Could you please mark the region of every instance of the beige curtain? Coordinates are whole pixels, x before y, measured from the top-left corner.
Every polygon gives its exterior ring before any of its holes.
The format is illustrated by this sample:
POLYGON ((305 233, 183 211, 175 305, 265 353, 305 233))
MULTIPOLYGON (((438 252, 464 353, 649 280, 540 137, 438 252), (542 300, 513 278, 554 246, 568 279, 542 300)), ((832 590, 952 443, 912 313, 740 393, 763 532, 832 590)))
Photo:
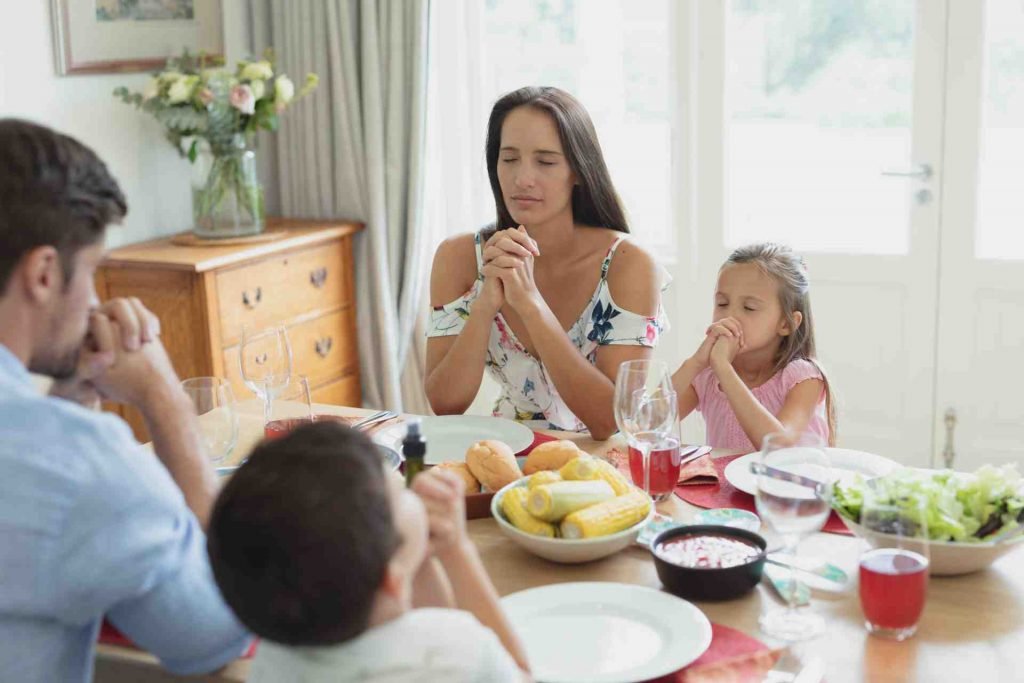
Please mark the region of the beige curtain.
POLYGON ((405 382, 402 378, 416 329, 424 279, 430 256, 423 235, 422 220, 429 0, 256 0, 250 5, 251 35, 256 53, 269 44, 276 50, 279 67, 297 81, 310 71, 320 75, 320 90, 282 118, 281 130, 274 141, 276 160, 268 175, 276 181, 281 213, 288 216, 359 219, 368 226, 356 241, 356 272, 359 339, 364 401, 368 406, 415 410, 419 406, 403 406, 402 385, 415 382, 422 387, 421 363, 411 363, 405 382))

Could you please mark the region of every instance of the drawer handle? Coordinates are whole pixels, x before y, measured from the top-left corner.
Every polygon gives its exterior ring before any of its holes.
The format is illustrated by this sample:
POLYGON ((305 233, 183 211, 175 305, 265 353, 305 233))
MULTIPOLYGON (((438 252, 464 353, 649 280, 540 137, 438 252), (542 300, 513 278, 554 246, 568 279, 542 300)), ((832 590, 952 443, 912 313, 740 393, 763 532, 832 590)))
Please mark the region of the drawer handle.
POLYGON ((310 273, 310 283, 316 288, 322 288, 326 281, 328 273, 326 266, 312 270, 310 273))
POLYGON ((267 357, 268 359, 267 353, 264 352, 254 357, 254 362, 258 365, 264 365, 267 361, 267 357))
POLYGON ((315 341, 315 349, 317 354, 322 358, 326 358, 329 354, 333 345, 333 341, 331 336, 327 336, 315 341))
POLYGON ((248 290, 242 291, 242 300, 244 305, 249 309, 253 309, 261 302, 262 296, 262 292, 261 287, 256 287, 255 291, 251 299, 248 290))

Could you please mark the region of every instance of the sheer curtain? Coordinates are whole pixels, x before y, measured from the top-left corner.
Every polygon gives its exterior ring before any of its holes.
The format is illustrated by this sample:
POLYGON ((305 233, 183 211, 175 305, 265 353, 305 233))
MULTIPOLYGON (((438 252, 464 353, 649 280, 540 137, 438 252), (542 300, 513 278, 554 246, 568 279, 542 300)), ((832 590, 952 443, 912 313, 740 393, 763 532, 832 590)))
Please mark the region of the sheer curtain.
POLYGON ((366 222, 366 230, 355 240, 359 345, 365 404, 403 410, 403 373, 422 306, 424 272, 428 269, 430 247, 423 226, 423 194, 428 48, 428 0, 324 0, 320 2, 282 2, 255 0, 250 6, 253 47, 258 51, 268 44, 276 49, 280 67, 295 77, 313 71, 321 76, 320 90, 283 120, 276 140, 277 172, 281 209, 285 215, 320 218, 352 218, 366 222))

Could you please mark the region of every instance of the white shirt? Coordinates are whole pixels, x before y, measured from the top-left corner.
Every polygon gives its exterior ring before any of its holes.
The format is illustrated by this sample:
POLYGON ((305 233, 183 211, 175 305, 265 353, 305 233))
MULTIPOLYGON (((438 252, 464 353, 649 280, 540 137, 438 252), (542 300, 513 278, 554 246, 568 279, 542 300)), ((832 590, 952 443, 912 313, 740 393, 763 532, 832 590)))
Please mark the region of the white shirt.
POLYGON ((292 647, 261 640, 248 679, 248 683, 278 683, 282 681, 301 683, 341 683, 351 681, 368 681, 376 683, 425 683, 434 681, 496 683, 520 681, 521 675, 516 664, 492 631, 485 627, 468 612, 451 609, 422 608, 413 610, 392 621, 371 629, 354 639, 340 645, 320 647, 292 647))

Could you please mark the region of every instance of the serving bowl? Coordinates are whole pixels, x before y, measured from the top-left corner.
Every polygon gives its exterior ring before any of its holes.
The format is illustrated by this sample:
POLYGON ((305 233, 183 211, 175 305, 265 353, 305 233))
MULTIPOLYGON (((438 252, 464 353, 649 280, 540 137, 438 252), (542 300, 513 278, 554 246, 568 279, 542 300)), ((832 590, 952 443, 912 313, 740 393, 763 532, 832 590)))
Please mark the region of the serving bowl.
POLYGON ((505 516, 501 508, 501 501, 506 492, 516 487, 526 486, 528 478, 523 478, 507 485, 494 494, 491 504, 491 513, 503 534, 517 544, 533 554, 554 562, 568 564, 589 562, 609 556, 625 548, 634 542, 642 529, 652 518, 655 513, 655 508, 652 501, 647 516, 636 524, 622 531, 610 535, 587 539, 548 538, 529 534, 515 527, 505 516))
POLYGON ((651 551, 659 578, 666 589, 679 597, 698 600, 727 600, 741 596, 753 589, 761 581, 766 555, 767 542, 760 535, 744 529, 721 525, 690 525, 668 529, 657 536, 651 543, 651 551), (677 539, 697 536, 720 536, 739 540, 754 546, 759 552, 748 561, 735 566, 710 568, 686 566, 669 561, 659 551, 661 544, 677 539))
POLYGON ((875 531, 862 526, 848 517, 838 513, 840 518, 855 535, 867 541, 873 548, 901 546, 919 552, 925 547, 929 561, 929 574, 940 576, 948 576, 968 574, 985 569, 1001 557, 1014 550, 1024 547, 1024 536, 1019 535, 999 543, 985 542, 969 543, 949 541, 921 541, 875 531))

